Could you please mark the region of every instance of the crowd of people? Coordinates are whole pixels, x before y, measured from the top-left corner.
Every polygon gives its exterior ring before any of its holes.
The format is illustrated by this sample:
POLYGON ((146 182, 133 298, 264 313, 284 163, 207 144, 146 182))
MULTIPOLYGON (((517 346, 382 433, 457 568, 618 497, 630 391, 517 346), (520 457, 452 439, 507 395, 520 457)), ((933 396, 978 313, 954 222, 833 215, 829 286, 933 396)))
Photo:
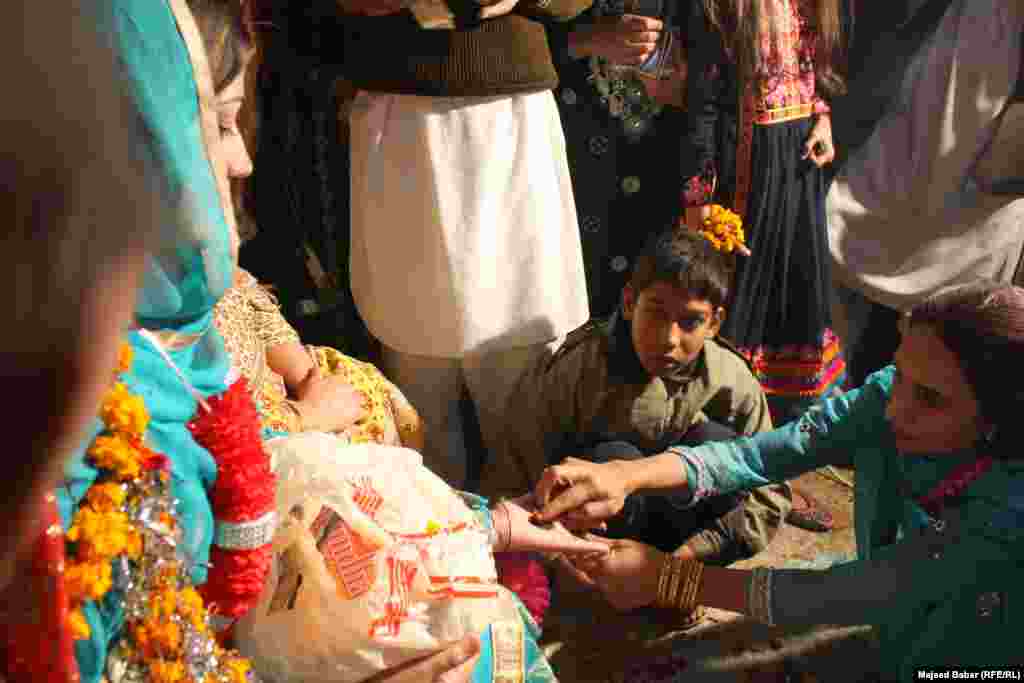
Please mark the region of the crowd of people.
POLYGON ((681 0, 313 0, 99 0, 15 7, 0 47, 18 93, 1 125, 10 223, 2 252, 15 312, 0 348, 0 375, 13 381, 14 448, 5 465, 7 534, 0 571, 0 681, 536 682, 558 680, 539 643, 556 569, 623 611, 657 605, 693 624, 705 605, 729 609, 769 625, 870 624, 878 644, 849 680, 911 680, 921 667, 1014 665, 1024 521, 1024 467, 1012 424, 1024 403, 1017 377, 1024 341, 1024 7, 999 0, 681 0), (815 531, 830 528, 829 513, 787 479, 832 464, 854 469, 856 557, 822 570, 730 567, 766 549, 786 520, 815 531))

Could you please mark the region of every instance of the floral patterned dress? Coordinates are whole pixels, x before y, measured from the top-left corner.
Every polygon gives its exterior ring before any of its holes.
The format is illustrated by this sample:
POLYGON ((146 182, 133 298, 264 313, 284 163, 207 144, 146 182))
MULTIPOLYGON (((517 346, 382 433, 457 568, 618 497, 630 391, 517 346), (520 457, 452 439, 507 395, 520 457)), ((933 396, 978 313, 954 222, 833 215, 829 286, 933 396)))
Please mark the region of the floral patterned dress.
MULTIPOLYGON (((268 367, 267 349, 279 344, 301 343, 298 334, 282 315, 274 297, 247 271, 238 268, 233 285, 216 307, 214 320, 237 371, 248 380, 262 413, 264 428, 273 432, 292 433, 302 430, 300 413, 290 398, 283 377, 268 367)), ((420 418, 399 390, 372 365, 347 356, 332 348, 311 346, 306 349, 324 374, 343 375, 352 386, 361 391, 368 407, 366 416, 339 435, 354 443, 415 446, 419 443, 421 432, 420 418)))
POLYGON ((775 418, 781 423, 843 382, 846 368, 831 326, 829 257, 824 206, 826 185, 823 171, 801 156, 817 115, 829 112, 829 106, 816 89, 813 34, 809 21, 811 4, 805 0, 764 0, 761 20, 775 22, 774 31, 766 31, 758 84, 742 84, 721 36, 704 15, 703 3, 693 2, 686 35, 689 68, 687 85, 688 123, 681 156, 684 165, 681 203, 685 207, 719 203, 742 215, 752 257, 739 259, 729 314, 723 333, 749 356, 769 397, 775 418))

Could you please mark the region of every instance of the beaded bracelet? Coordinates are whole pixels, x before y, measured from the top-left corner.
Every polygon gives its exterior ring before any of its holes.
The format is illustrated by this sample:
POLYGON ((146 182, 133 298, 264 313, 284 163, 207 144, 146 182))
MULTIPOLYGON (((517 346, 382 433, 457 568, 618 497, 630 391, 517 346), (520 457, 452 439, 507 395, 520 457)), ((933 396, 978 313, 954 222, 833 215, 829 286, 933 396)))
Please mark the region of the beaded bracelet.
POLYGON ((659 574, 658 596, 655 604, 660 607, 677 609, 682 612, 692 612, 697 606, 697 598, 701 583, 704 566, 700 561, 679 558, 669 555, 665 559, 659 574))

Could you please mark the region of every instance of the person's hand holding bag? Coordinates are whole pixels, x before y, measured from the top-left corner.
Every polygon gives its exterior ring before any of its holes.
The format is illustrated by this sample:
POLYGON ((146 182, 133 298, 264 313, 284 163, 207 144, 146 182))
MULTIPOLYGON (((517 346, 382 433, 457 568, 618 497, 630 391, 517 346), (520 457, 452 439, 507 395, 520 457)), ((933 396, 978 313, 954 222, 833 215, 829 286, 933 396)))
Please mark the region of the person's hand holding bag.
POLYGON ((363 683, 469 683, 474 668, 479 658, 480 642, 478 636, 470 635, 430 656, 409 662, 401 666, 390 669, 368 679, 363 683))

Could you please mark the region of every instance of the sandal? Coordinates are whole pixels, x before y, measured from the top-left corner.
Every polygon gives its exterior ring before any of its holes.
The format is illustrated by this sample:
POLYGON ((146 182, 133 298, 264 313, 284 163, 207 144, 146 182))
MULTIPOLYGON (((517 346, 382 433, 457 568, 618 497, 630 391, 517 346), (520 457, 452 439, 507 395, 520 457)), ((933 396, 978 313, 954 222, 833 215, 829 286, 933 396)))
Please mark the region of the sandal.
POLYGON ((805 504, 801 507, 794 506, 788 514, 786 520, 789 524, 811 532, 825 532, 833 530, 834 522, 831 513, 820 504, 818 500, 805 490, 792 487, 794 503, 797 498, 802 498, 805 504))

